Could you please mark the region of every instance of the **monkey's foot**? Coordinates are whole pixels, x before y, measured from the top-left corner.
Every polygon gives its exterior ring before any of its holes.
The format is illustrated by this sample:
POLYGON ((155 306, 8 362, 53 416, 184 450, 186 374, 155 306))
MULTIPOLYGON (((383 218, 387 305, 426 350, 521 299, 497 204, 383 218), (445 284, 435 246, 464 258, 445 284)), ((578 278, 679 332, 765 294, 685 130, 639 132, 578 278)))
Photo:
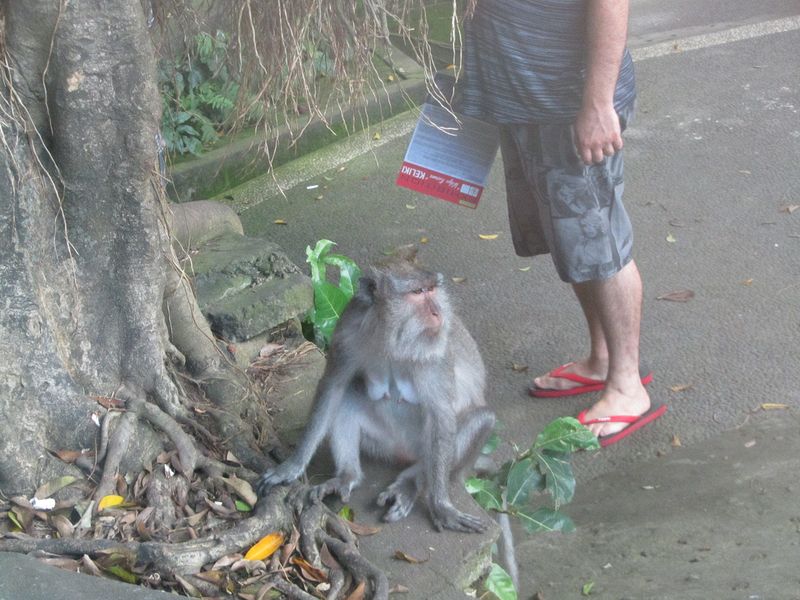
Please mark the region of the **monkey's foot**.
POLYGON ((451 505, 446 507, 440 505, 438 508, 431 508, 431 513, 434 526, 439 531, 446 529, 468 533, 481 533, 487 530, 487 524, 480 518, 460 511, 451 505))
POLYGON ((416 499, 416 487, 411 484, 407 484, 403 486, 396 484, 392 484, 377 497, 377 504, 382 507, 389 507, 381 519, 387 522, 394 522, 406 518, 414 506, 416 499), (400 488, 406 487, 405 491, 400 488))
POLYGON ((327 481, 312 488, 310 493, 310 497, 315 500, 322 500, 329 495, 336 494, 345 502, 349 500, 351 491, 358 483, 360 478, 353 476, 347 475, 345 476, 339 476, 332 478, 327 481))

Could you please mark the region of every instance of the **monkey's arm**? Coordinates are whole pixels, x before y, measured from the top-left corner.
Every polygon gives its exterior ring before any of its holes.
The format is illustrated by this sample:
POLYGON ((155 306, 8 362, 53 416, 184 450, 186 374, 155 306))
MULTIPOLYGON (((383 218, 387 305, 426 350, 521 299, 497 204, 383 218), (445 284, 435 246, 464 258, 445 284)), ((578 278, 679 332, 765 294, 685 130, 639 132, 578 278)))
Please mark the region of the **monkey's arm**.
POLYGON ((305 430, 299 444, 292 455, 286 461, 274 468, 266 471, 258 480, 257 489, 259 495, 264 495, 272 486, 293 481, 299 478, 303 473, 314 455, 320 444, 328 433, 335 414, 341 405, 344 394, 352 375, 349 371, 345 372, 336 370, 335 365, 329 364, 317 388, 310 421, 305 430))

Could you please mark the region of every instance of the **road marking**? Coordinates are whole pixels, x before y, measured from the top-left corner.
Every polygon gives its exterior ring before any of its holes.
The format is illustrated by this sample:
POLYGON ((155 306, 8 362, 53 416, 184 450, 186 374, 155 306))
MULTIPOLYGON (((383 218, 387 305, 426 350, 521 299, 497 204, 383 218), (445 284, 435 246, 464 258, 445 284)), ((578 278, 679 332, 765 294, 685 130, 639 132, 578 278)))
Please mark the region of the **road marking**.
POLYGON ((764 36, 773 34, 786 32, 800 29, 800 16, 793 16, 774 20, 741 26, 717 32, 682 38, 630 50, 633 60, 638 61, 686 52, 764 36))

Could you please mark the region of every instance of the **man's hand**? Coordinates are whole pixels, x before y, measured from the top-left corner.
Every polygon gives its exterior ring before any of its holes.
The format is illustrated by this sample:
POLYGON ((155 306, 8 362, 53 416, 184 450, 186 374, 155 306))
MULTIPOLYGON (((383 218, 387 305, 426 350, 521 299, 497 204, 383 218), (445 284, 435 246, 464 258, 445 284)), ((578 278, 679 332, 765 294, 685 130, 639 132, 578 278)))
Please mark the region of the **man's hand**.
POLYGON ((613 106, 609 104, 601 107, 594 105, 585 106, 579 111, 574 124, 574 141, 577 153, 581 160, 588 165, 602 162, 606 156, 610 156, 623 148, 619 118, 613 106))

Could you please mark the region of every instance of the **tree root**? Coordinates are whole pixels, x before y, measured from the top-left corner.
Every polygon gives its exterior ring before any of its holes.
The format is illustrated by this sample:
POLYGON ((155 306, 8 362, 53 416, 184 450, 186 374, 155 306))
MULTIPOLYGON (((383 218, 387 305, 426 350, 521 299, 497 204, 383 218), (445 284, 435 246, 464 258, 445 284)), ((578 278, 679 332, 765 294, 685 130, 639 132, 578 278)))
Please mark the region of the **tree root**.
MULTIPOLYGON (((385 600, 388 596, 389 585, 385 574, 375 567, 362 556, 357 546, 357 538, 340 518, 320 501, 308 501, 295 491, 295 510, 298 515, 301 552, 312 565, 327 571, 331 580, 331 594, 338 594, 344 584, 343 576, 340 581, 334 574, 335 572, 324 567, 319 550, 323 545, 327 547, 342 567, 358 582, 362 581, 371 583, 372 589, 371 598, 385 600)), ((333 598, 337 595, 328 595, 333 598)))
MULTIPOLYGON (((291 487, 277 486, 259 501, 252 516, 240 521, 229 529, 184 542, 170 543, 154 541, 118 541, 105 539, 67 538, 31 538, 20 534, 0 540, 0 552, 43 552, 53 555, 85 556, 98 560, 111 553, 127 556, 130 564, 138 572, 145 571, 162 580, 187 581, 192 585, 207 587, 207 583, 191 576, 223 557, 244 551, 267 533, 291 531, 295 520, 298 526, 295 539, 305 561, 325 574, 330 586, 325 596, 331 600, 342 598, 348 593, 348 588, 366 586, 367 597, 376 600, 388 600, 389 588, 387 577, 361 555, 357 545, 357 539, 345 522, 319 500, 308 501, 308 486, 297 484, 291 487), (334 561, 323 560, 320 550, 326 547, 334 561)), ((287 566, 273 561, 273 572, 263 583, 259 598, 270 588, 278 590, 288 598, 303 600, 317 598, 286 578, 287 566)), ((159 499, 148 497, 155 508, 171 502, 170 497, 178 493, 172 483, 176 479, 186 492, 187 484, 183 478, 168 480, 162 478, 161 483, 152 488, 159 499)))
POLYGON ((49 539, 28 538, 0 539, 0 551, 28 553, 38 551, 64 555, 81 556, 85 554, 92 557, 104 551, 118 550, 132 557, 134 564, 144 567, 149 567, 167 577, 200 572, 203 566, 214 562, 224 556, 250 547, 268 531, 289 531, 292 523, 292 511, 284 502, 286 488, 275 488, 258 505, 252 517, 241 521, 229 529, 195 540, 178 543, 148 542, 121 542, 112 540, 67 538, 49 539))

